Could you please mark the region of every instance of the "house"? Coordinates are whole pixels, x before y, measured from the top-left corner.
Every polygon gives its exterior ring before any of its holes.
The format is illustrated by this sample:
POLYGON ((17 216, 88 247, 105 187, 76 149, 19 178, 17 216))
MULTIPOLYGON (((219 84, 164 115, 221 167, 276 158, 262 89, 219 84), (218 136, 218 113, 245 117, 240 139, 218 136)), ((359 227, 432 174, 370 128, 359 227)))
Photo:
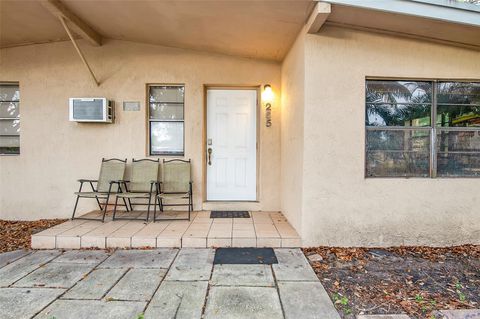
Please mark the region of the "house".
MULTIPOLYGON (((281 211, 303 239, 303 245, 369 246, 480 243, 480 5, 446 0, 402 0, 368 1, 341 0, 309 1, 186 1, 104 2, 71 0, 1 1, 0 104, 0 219, 69 218, 79 177, 97 177, 101 158, 181 158, 193 160, 194 209, 281 211), (115 118, 112 124, 69 121, 69 98, 106 98, 115 102, 115 118)), ((82 209, 94 209, 87 202, 82 209)))

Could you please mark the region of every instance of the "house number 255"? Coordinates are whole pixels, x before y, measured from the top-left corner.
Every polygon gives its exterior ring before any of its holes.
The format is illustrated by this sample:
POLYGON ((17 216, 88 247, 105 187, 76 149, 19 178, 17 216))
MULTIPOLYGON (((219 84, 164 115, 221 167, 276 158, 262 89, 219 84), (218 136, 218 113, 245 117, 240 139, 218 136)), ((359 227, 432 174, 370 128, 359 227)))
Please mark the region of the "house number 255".
POLYGON ((268 103, 266 105, 266 127, 271 127, 272 125, 272 114, 271 105, 272 104, 268 103))

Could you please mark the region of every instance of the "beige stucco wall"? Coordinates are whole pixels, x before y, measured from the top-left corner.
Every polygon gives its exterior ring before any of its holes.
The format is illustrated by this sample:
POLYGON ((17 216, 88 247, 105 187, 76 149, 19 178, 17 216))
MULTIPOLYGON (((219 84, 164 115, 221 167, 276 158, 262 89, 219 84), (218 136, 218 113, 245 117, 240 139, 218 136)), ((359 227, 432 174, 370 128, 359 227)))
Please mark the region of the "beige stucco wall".
POLYGON ((300 233, 302 232, 303 178, 304 128, 303 124, 304 120, 305 54, 305 37, 303 31, 298 37, 282 64, 281 81, 281 90, 282 94, 281 105, 282 109, 281 116, 282 127, 281 134, 281 197, 282 211, 294 228, 300 233))
POLYGON ((336 245, 340 246, 361 245, 447 245, 465 243, 480 243, 480 179, 387 179, 364 179, 364 149, 365 145, 364 118, 365 98, 364 89, 365 77, 372 76, 418 78, 480 78, 480 52, 414 40, 325 26, 319 34, 306 36, 305 44, 306 76, 305 84, 304 171, 303 180, 302 235, 305 245, 336 245))
MULTIPOLYGON (((92 47, 82 41, 80 43, 92 68, 102 83, 100 87, 96 87, 80 60, 70 42, 27 46, 0 50, 0 81, 19 81, 21 90, 21 156, 0 156, 0 219, 32 219, 70 216, 74 202, 73 192, 78 189, 78 178, 97 178, 101 157, 140 158, 146 157, 146 83, 184 83, 186 92, 185 103, 185 158, 192 158, 193 164, 195 209, 202 209, 203 187, 203 147, 202 134, 204 127, 204 84, 237 85, 259 85, 270 83, 276 92, 280 87, 280 65, 276 63, 237 58, 227 56, 128 42, 111 40, 101 47, 92 47), (116 123, 112 125, 96 124, 79 124, 68 121, 68 97, 98 96, 110 98, 117 102, 116 123), (123 101, 141 101, 141 112, 124 112, 121 105, 123 101)), ((280 172, 280 104, 276 100, 273 104, 273 125, 269 129, 264 126, 265 109, 261 107, 259 123, 259 202, 255 207, 262 210, 280 210, 280 172)), ((91 201, 79 208, 84 211, 95 207, 91 201)))
MULTIPOLYGON (((252 206, 262 210, 282 210, 304 240, 304 245, 370 246, 412 244, 446 245, 464 243, 480 243, 479 179, 364 179, 364 81, 367 76, 422 78, 480 78, 480 52, 413 40, 326 26, 316 35, 300 35, 282 64, 120 41, 109 41, 98 49, 80 42, 93 69, 103 83, 99 88, 94 85, 69 42, 21 47, 0 50, 0 81, 19 81, 21 88, 21 156, 0 156, 0 219, 27 219, 67 217, 71 214, 78 178, 96 178, 101 157, 146 157, 145 83, 186 83, 185 112, 185 158, 191 158, 194 166, 195 209, 202 208, 203 191, 202 148, 204 84, 241 85, 271 84, 276 94, 273 106, 273 126, 266 129, 263 106, 259 123, 259 203, 252 206), (117 122, 113 125, 79 124, 68 121, 68 97, 105 96, 117 102, 117 122), (123 112, 121 102, 141 101, 141 112, 123 112)), ((80 206, 83 211, 95 207, 91 203, 80 206)))

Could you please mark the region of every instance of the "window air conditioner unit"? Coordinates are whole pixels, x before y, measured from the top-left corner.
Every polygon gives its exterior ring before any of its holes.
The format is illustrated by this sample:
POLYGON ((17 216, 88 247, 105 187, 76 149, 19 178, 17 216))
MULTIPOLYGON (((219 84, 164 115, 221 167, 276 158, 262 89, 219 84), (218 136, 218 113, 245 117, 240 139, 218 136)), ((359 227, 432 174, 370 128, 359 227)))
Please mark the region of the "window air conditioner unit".
POLYGON ((114 123, 114 102, 105 98, 69 98, 69 120, 77 122, 85 122, 108 123, 114 123))

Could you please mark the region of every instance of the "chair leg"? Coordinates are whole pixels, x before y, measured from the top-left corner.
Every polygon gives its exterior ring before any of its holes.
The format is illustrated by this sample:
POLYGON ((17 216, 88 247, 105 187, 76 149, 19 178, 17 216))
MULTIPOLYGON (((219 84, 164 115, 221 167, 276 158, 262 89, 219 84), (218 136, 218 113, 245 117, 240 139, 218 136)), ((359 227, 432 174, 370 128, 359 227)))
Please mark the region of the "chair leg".
POLYGON ((130 206, 130 211, 134 212, 133 211, 133 208, 130 198, 128 198, 128 202, 130 206))
POLYGON ((103 210, 103 207, 102 207, 99 199, 96 195, 95 197, 100 210, 103 210))
POLYGON ((76 200, 73 211, 72 218, 71 218, 72 220, 75 219, 75 214, 79 200, 80 196, 78 194, 76 200))
POLYGON ((125 198, 122 198, 125 206, 126 207, 126 211, 129 212, 130 211, 128 206, 127 203, 127 202, 125 198))
POLYGON ((160 211, 163 212, 164 212, 163 205, 163 201, 161 197, 159 200, 160 211))
POLYGON ((147 215, 146 220, 148 223, 150 213, 151 199, 151 195, 152 195, 150 192, 148 199, 147 215))
POLYGON ((190 221, 191 212, 193 209, 193 203, 192 198, 193 197, 189 196, 189 203, 188 220, 190 221))
POLYGON ((115 220, 116 213, 118 201, 118 196, 116 196, 114 208, 113 213, 112 220, 115 220))
POLYGON ((110 194, 108 194, 106 199, 103 211, 102 223, 103 221, 104 223, 106 215, 108 207, 109 197, 110 194))
POLYGON ((155 195, 154 206, 154 211, 153 218, 153 222, 156 222, 156 211, 157 203, 158 197, 157 199, 157 194, 155 195))

